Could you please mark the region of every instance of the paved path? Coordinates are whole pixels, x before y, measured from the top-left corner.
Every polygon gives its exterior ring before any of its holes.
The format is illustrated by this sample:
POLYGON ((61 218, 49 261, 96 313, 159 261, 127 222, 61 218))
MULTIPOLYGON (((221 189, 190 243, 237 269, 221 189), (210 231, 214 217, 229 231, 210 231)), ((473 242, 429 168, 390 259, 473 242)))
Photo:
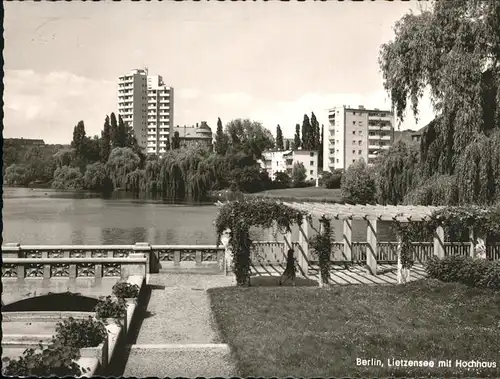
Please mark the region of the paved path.
POLYGON ((234 278, 230 276, 175 273, 151 274, 149 284, 152 291, 143 322, 135 343, 129 347, 128 356, 123 376, 130 377, 144 377, 148 376, 159 377, 218 377, 238 376, 227 345, 221 344, 212 318, 208 296, 206 292, 208 288, 235 285, 234 278))

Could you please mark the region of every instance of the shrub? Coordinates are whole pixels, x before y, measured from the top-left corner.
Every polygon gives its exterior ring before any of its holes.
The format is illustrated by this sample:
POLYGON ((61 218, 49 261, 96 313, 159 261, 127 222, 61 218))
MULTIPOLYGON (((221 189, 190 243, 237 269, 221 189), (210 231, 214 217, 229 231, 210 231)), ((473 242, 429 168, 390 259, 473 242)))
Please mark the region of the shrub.
POLYGON ((334 170, 333 172, 324 171, 321 178, 320 183, 323 188, 332 189, 339 189, 341 185, 341 181, 343 173, 343 170, 339 169, 338 170, 334 170))
POLYGON ((126 282, 119 282, 114 285, 112 290, 114 295, 118 298, 137 298, 139 294, 139 286, 135 284, 133 284, 126 282))
POLYGON ((124 317, 126 312, 126 303, 124 299, 120 298, 115 300, 110 296, 105 297, 101 296, 94 310, 96 313, 97 318, 101 319, 112 318, 116 319, 120 319, 124 317))
POLYGON ((446 282, 458 282, 472 286, 500 290, 500 262, 477 259, 463 256, 449 256, 442 259, 433 256, 426 264, 426 272, 431 277, 446 282))
POLYGON ((95 347, 104 342, 107 336, 107 332, 102 322, 98 321, 91 317, 87 319, 79 320, 69 317, 68 319, 58 323, 56 327, 56 333, 53 340, 53 344, 59 344, 62 346, 69 346, 77 348, 91 347, 95 347))
POLYGON ((303 164, 304 163, 295 163, 292 168, 292 183, 293 187, 298 188, 304 187, 307 176, 306 170, 303 164))
POLYGON ((357 204, 367 204, 374 201, 376 192, 375 181, 371 172, 365 162, 362 160, 356 162, 349 166, 341 180, 341 192, 346 202, 357 204))
POLYGON ((77 348, 64 346, 56 344, 43 349, 42 345, 38 346, 42 350, 37 352, 36 349, 27 349, 23 352, 22 356, 17 359, 4 359, 2 373, 4 376, 35 377, 47 377, 51 376, 62 377, 71 376, 75 377, 80 376, 87 370, 79 366, 75 361, 80 358, 80 353, 77 348))

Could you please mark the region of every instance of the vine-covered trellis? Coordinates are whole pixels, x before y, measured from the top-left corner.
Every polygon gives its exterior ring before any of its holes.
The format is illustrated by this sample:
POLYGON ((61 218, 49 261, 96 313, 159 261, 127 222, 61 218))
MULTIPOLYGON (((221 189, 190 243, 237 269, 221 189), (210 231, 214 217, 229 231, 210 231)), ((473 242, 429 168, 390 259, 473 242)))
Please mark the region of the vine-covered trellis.
POLYGON ((217 237, 217 246, 221 241, 221 237, 227 230, 229 234, 229 244, 232 250, 234 266, 234 271, 238 285, 250 285, 250 251, 252 243, 250 236, 250 227, 258 227, 268 229, 276 226, 281 233, 285 233, 290 232, 293 224, 301 225, 305 213, 287 206, 280 202, 267 199, 253 199, 251 200, 229 202, 224 204, 221 208, 215 222, 217 237))

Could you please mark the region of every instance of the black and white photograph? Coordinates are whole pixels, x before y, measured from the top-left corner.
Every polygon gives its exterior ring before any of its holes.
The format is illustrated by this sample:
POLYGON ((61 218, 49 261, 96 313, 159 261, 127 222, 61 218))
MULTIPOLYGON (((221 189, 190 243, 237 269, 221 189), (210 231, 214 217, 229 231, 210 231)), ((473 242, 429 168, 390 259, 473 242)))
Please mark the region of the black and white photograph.
POLYGON ((402 1, 271 0, 3 1, 2 233, 1 356, 4 377, 236 377, 285 378, 354 377, 500 378, 500 0, 402 1))

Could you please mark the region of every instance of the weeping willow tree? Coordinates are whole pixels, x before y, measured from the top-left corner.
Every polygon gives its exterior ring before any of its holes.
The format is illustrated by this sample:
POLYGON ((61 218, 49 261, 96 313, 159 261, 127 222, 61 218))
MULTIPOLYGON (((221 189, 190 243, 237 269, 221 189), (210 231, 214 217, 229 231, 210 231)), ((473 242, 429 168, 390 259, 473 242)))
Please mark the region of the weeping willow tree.
POLYGON ((197 201, 205 199, 208 191, 212 189, 217 178, 217 172, 215 162, 217 161, 216 154, 209 153, 201 149, 193 148, 181 149, 169 150, 161 160, 147 160, 143 169, 137 168, 126 175, 125 186, 127 190, 136 193, 144 193, 163 196, 161 197, 179 200, 185 200, 187 199, 197 201))
MULTIPOLYGON (((399 120, 404 121, 407 105, 411 106, 414 117, 418 119, 418 105, 425 89, 429 89, 434 108, 438 116, 426 128, 422 136, 419 158, 420 183, 415 186, 422 196, 422 187, 434 189, 433 185, 441 180, 435 177, 442 175, 446 177, 445 182, 455 181, 459 189, 457 196, 449 196, 448 200, 460 203, 475 202, 488 204, 498 199, 498 190, 492 183, 498 184, 500 174, 497 169, 498 165, 499 140, 497 131, 500 127, 500 2, 487 2, 475 0, 458 0, 442 2, 434 2, 431 10, 405 16, 395 25, 395 40, 381 47, 380 64, 384 79, 384 86, 390 95, 399 120)), ((445 199, 441 196, 432 200, 445 199)))
POLYGON ((418 183, 419 177, 418 167, 419 159, 419 152, 416 144, 400 140, 390 147, 386 154, 382 156, 379 162, 375 177, 377 192, 377 198, 380 203, 398 204, 403 202, 405 195, 418 183))
MULTIPOLYGON (((110 178, 112 181, 115 188, 126 188, 129 180, 128 175, 140 167, 140 157, 130 148, 116 148, 111 151, 108 161, 106 165, 110 178)), ((130 185, 128 185, 129 189, 130 185)))

